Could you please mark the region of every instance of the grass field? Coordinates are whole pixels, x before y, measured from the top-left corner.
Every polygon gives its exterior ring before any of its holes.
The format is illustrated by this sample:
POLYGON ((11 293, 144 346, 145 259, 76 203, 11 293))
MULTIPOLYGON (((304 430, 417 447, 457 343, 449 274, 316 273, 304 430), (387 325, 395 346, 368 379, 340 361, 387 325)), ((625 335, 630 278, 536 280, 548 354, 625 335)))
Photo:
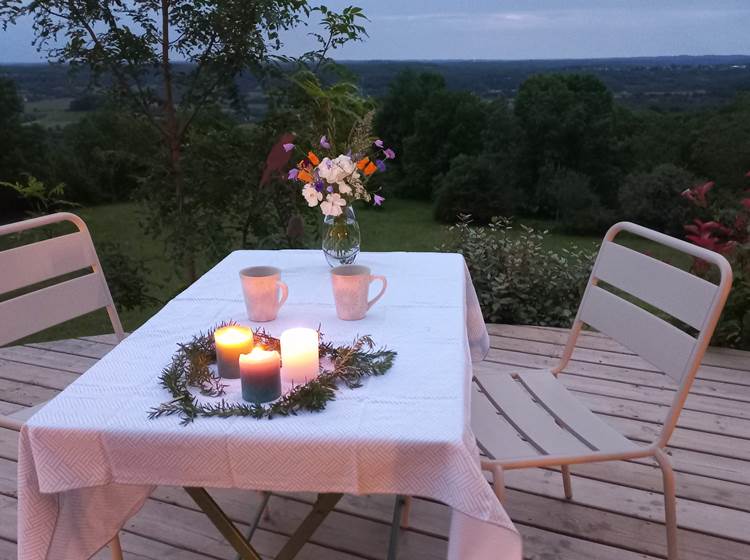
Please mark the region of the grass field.
POLYGON ((52 128, 58 126, 63 127, 79 120, 87 113, 78 111, 69 111, 68 108, 72 98, 54 98, 25 103, 24 112, 25 116, 29 121, 47 128, 52 128))
MULTIPOLYGON (((149 294, 159 301, 143 308, 120 312, 126 330, 132 331, 139 326, 159 309, 161 305, 185 287, 184 281, 174 272, 172 263, 164 257, 165 250, 164 245, 146 235, 139 221, 138 205, 129 203, 77 209, 77 213, 82 216, 89 226, 95 243, 114 242, 119 244, 124 252, 143 262, 148 272, 149 294)), ((413 201, 391 200, 381 209, 358 212, 362 233, 362 251, 433 251, 449 238, 447 227, 434 221, 432 217, 432 208, 429 203, 413 201)), ((35 341, 112 332, 105 313, 101 311, 53 328, 36 336, 35 341)), ((548 247, 557 249, 575 244, 581 247, 595 249, 599 237, 573 236, 554 233, 548 236, 548 247)), ((545 228, 545 223, 533 223, 536 228, 545 228)))

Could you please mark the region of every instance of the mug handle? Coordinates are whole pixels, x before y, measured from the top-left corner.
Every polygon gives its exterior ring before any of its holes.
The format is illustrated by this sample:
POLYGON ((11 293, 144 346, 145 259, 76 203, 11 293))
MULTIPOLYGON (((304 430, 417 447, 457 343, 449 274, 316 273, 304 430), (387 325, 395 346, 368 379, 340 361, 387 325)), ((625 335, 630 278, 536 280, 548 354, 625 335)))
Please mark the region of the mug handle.
POLYGON ((380 280, 382 283, 382 287, 379 293, 373 299, 368 302, 367 307, 368 311, 383 295, 386 290, 387 286, 387 280, 385 276, 379 275, 371 275, 369 281, 369 286, 373 281, 380 280))
POLYGON ((276 282, 277 287, 281 290, 281 297, 277 304, 277 310, 281 308, 287 299, 288 295, 288 287, 285 283, 281 281, 276 282))

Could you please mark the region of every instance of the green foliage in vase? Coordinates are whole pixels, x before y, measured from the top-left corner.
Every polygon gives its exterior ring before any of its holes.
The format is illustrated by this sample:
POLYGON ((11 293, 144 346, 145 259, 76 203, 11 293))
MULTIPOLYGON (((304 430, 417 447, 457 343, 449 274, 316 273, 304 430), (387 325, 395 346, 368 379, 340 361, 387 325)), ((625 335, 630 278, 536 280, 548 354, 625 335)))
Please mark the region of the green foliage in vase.
POLYGON ((582 249, 574 246, 557 251, 544 248, 544 240, 548 233, 522 225, 516 229, 509 218, 496 217, 485 227, 473 227, 469 216, 462 216, 461 220, 450 228, 454 239, 440 248, 445 251, 458 252, 465 257, 486 321, 494 323, 525 324, 562 327, 569 327, 575 315, 594 261, 595 251, 582 249))

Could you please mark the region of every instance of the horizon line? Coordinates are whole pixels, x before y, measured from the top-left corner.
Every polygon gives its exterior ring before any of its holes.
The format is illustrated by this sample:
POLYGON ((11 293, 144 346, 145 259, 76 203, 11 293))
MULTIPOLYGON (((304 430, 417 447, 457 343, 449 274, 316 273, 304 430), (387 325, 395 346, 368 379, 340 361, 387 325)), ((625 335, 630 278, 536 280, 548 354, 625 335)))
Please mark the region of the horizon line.
MULTIPOLYGON (((417 58, 411 59, 407 58, 401 59, 372 58, 366 59, 333 59, 339 63, 407 63, 452 62, 554 62, 579 61, 632 60, 682 58, 750 58, 750 53, 734 53, 732 54, 684 54, 658 55, 617 56, 595 57, 571 57, 549 58, 417 58)), ((64 65, 48 61, 41 60, 36 62, 8 61, 0 61, 0 66, 64 65)), ((186 61, 178 60, 172 63, 187 63, 186 61)))

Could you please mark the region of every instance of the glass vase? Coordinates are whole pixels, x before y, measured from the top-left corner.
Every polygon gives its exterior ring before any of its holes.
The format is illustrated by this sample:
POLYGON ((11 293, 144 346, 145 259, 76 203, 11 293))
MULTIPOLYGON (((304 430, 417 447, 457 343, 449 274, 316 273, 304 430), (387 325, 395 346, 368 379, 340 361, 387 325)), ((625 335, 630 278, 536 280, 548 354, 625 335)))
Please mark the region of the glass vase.
POLYGON ((324 216, 322 234, 322 249, 328 264, 332 267, 347 264, 353 264, 360 250, 361 238, 359 225, 354 210, 351 205, 347 205, 340 216, 324 216))

